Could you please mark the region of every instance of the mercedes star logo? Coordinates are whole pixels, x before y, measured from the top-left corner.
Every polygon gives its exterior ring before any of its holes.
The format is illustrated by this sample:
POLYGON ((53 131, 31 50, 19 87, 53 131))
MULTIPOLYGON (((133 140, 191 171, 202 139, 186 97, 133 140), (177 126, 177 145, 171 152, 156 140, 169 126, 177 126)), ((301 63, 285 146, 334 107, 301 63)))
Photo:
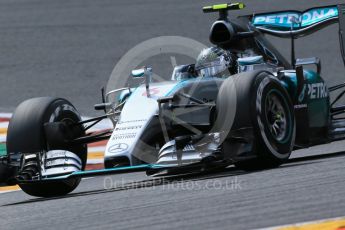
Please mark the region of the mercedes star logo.
POLYGON ((110 147, 109 146, 108 152, 113 153, 117 153, 122 152, 128 149, 128 145, 124 143, 118 143, 116 144, 115 144, 110 147))

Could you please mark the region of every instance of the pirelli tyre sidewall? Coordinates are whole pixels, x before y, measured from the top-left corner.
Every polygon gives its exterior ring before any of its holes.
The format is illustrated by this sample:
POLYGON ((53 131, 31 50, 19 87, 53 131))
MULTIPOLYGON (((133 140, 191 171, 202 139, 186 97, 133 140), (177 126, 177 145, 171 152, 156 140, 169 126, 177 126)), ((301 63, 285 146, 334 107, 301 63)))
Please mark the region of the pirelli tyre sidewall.
MULTIPOLYGON (((57 122, 62 121, 73 122, 77 122, 81 120, 80 115, 72 104, 66 100, 59 98, 42 97, 27 100, 20 104, 15 111, 9 124, 7 140, 7 147, 8 153, 18 152, 25 153, 34 153, 52 150, 47 144, 45 140, 44 124, 50 122, 57 122)), ((45 197, 49 197, 65 195, 72 191, 78 186, 80 179, 68 179, 68 180, 40 183, 20 183, 19 185, 23 191, 32 196, 45 197)), ((79 156, 82 161, 83 169, 85 168, 87 157, 87 146, 83 144, 79 145, 69 146, 61 146, 61 149, 72 152, 79 156)), ((76 137, 84 135, 84 130, 80 127, 75 133, 76 137)))
MULTIPOLYGON (((226 117, 227 112, 232 112, 233 108, 229 108, 229 98, 233 96, 232 92, 222 88, 230 88, 232 80, 235 85, 237 98, 235 119, 230 130, 239 130, 245 128, 252 128, 254 138, 252 152, 255 159, 239 160, 234 165, 245 170, 253 170, 276 167, 285 162, 289 157, 293 148, 295 139, 295 134, 296 130, 293 106, 289 95, 277 78, 267 71, 254 71, 252 72, 245 72, 231 76, 232 79, 226 79, 222 85, 217 100, 217 116, 226 117), (272 95, 273 93, 283 108, 286 116, 286 130, 285 135, 278 140, 272 134, 269 128, 269 123, 266 112, 266 101, 268 96, 272 95)), ((225 154, 232 154, 230 149, 225 154)), ((222 127, 223 124, 217 125, 222 127)))
POLYGON ((274 163, 278 165, 282 163, 288 159, 294 146, 295 136, 296 131, 293 104, 288 93, 278 80, 273 76, 265 72, 258 75, 253 86, 252 107, 255 111, 252 112, 252 120, 255 133, 257 138, 256 143, 256 150, 259 157, 264 159, 274 165, 274 163), (267 112, 269 108, 268 101, 270 97, 274 97, 280 105, 283 112, 285 122, 283 135, 279 138, 275 137, 270 127, 269 116, 267 112))

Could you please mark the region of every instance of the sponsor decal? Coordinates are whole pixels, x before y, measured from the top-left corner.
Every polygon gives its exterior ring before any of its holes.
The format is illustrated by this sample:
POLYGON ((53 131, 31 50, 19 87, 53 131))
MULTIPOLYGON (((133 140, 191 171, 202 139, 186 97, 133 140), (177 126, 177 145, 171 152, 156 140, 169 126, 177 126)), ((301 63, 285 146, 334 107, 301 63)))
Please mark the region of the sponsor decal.
POLYGON ((187 145, 186 145, 182 151, 195 151, 195 149, 193 145, 189 144, 187 145))
POLYGON ((139 129, 143 126, 140 125, 136 125, 138 126, 134 126, 120 127, 116 127, 115 130, 116 131, 132 130, 139 129))
MULTIPOLYGON (((60 159, 56 159, 54 160, 50 160, 45 162, 45 166, 47 167, 56 166, 61 164, 61 160, 60 159)), ((68 161, 68 159, 65 160, 68 161)))
POLYGON ((118 140, 127 139, 131 139, 136 137, 136 133, 127 133, 125 134, 117 134, 112 137, 113 140, 118 140))
POLYGON ((269 14, 259 15, 253 18, 253 25, 258 26, 269 26, 286 27, 291 28, 292 18, 297 18, 300 23, 294 23, 293 27, 296 29, 302 28, 311 25, 325 20, 331 18, 338 16, 338 11, 337 7, 326 7, 324 8, 318 8, 309 10, 305 12, 294 12, 292 11, 273 14, 269 14))
POLYGON ((321 83, 317 83, 309 84, 307 85, 308 91, 308 95, 310 99, 316 99, 327 98, 328 96, 328 90, 326 85, 322 82, 321 83))
POLYGON ((299 103, 302 103, 303 102, 305 97, 306 85, 304 85, 302 90, 298 98, 299 103))
POLYGON ((138 119, 140 120, 135 120, 123 121, 119 121, 117 124, 131 123, 140 122, 144 122, 148 120, 146 119, 138 119))
POLYGON ((300 105, 295 105, 294 108, 297 109, 301 109, 306 108, 309 106, 306 104, 298 104, 300 105))
POLYGON ((111 146, 108 148, 108 152, 113 153, 119 153, 124 151, 128 149, 128 145, 125 143, 118 143, 116 144, 115 144, 111 146))
POLYGON ((305 95, 306 93, 308 96, 308 98, 313 100, 315 99, 319 99, 326 98, 329 96, 328 89, 325 83, 321 82, 320 83, 316 83, 308 84, 304 85, 304 87, 301 93, 298 98, 298 99, 300 103, 304 101, 305 95))
POLYGON ((66 151, 55 151, 51 152, 48 152, 47 155, 48 158, 54 158, 65 157, 66 155, 66 151))

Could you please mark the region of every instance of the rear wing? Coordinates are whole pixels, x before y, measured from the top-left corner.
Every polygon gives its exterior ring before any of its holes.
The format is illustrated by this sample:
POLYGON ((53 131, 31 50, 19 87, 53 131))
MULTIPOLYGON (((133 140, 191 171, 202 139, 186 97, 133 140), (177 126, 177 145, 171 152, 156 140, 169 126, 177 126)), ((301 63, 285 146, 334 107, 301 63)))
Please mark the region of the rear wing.
POLYGON ((313 33, 332 24, 339 23, 339 38, 341 49, 341 54, 345 65, 345 4, 340 4, 338 5, 334 5, 311 8, 305 11, 283 11, 273 12, 254 14, 247 17, 251 20, 251 24, 263 33, 269 34, 277 37, 286 38, 291 38, 293 39, 305 36, 313 33))
POLYGON ((345 4, 341 4, 339 5, 335 5, 320 7, 312 8, 302 12, 290 10, 291 11, 282 11, 265 13, 255 14, 250 17, 253 26, 254 26, 261 31, 278 37, 285 37, 289 38, 293 35, 295 37, 301 37, 309 34, 319 30, 324 27, 328 26, 328 25, 340 22, 340 18, 343 14, 345 4))

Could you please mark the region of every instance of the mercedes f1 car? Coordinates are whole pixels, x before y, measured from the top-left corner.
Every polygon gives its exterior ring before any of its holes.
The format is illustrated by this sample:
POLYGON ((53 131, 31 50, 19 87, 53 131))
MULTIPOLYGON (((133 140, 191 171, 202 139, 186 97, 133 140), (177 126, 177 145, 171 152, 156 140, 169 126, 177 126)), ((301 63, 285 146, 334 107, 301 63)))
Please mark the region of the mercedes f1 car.
MULTIPOLYGON (((135 88, 121 88, 102 93, 102 103, 94 106, 96 110, 105 110, 105 115, 82 121, 75 107, 65 99, 45 97, 30 99, 20 104, 15 111, 9 125, 7 139, 7 156, 1 159, 1 180, 10 183, 16 183, 28 194, 41 197, 61 196, 67 194, 76 188, 83 177, 144 171, 150 176, 203 171, 216 168, 223 168, 232 165, 244 170, 254 170, 279 166, 287 160, 293 150, 345 139, 345 106, 337 103, 345 93, 345 83, 336 86, 328 87, 321 76, 321 63, 318 57, 295 58, 294 40, 317 31, 331 24, 338 23, 342 57, 345 61, 344 37, 345 27, 345 4, 328 6, 309 9, 303 12, 295 11, 286 11, 263 13, 243 16, 229 20, 228 11, 245 8, 243 3, 231 3, 203 7, 205 13, 218 12, 220 17, 211 25, 210 40, 216 48, 231 53, 231 65, 226 68, 231 69, 226 76, 217 77, 212 66, 198 67, 194 64, 175 67, 171 81, 157 83, 152 81, 152 69, 148 67, 132 71, 132 77, 144 79, 144 83, 135 88), (87 143, 108 139, 104 161, 105 169, 85 171, 87 156, 87 143), (267 39, 265 34, 291 39, 291 61, 287 61, 267 39), (114 126, 112 130, 95 133, 88 133, 89 128, 105 118, 110 118, 114 126), (333 101, 329 100, 332 92, 339 92, 333 101)), ((219 65, 227 58, 216 56, 213 65, 219 65)))

